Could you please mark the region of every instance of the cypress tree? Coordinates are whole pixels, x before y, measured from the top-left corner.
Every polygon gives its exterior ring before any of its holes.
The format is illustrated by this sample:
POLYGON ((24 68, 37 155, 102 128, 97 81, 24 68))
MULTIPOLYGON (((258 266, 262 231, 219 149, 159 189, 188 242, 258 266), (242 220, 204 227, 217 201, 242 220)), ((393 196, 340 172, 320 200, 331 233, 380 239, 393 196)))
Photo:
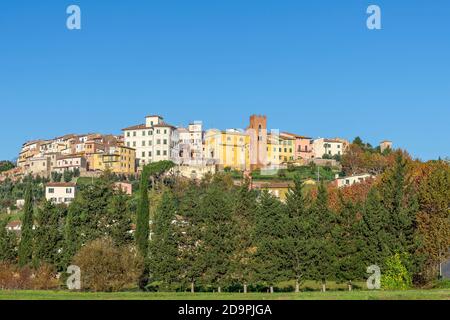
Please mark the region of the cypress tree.
POLYGON ((161 204, 158 206, 152 230, 152 239, 150 243, 150 266, 153 275, 157 281, 161 281, 169 285, 179 281, 180 270, 179 249, 179 237, 177 215, 177 203, 171 191, 164 192, 161 204))
POLYGON ((264 190, 259 199, 256 222, 255 233, 257 248, 255 259, 255 266, 257 279, 268 285, 270 288, 271 293, 273 293, 275 284, 281 280, 286 278, 285 262, 283 256, 280 254, 282 250, 282 238, 286 231, 282 205, 279 200, 264 190))
POLYGON ((146 165, 143 170, 141 175, 140 188, 139 193, 140 191, 137 213, 136 238, 136 244, 139 251, 142 256, 146 259, 148 255, 149 238, 150 230, 149 223, 149 219, 150 207, 148 194, 149 178, 148 168, 146 165))
POLYGON ((33 216, 33 204, 32 187, 31 183, 28 183, 25 194, 25 202, 23 215, 22 219, 21 240, 20 240, 18 253, 19 259, 19 265, 22 267, 31 263, 33 255, 33 223, 34 225, 33 216))

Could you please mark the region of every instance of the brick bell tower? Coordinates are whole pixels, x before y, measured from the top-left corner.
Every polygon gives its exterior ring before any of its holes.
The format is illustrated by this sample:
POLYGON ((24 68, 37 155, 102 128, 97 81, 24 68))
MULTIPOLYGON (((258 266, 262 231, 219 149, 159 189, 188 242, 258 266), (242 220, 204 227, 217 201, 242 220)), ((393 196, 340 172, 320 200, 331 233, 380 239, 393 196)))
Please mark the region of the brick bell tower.
POLYGON ((248 128, 247 127, 247 132, 250 136, 250 144, 249 148, 250 162, 250 170, 260 169, 266 166, 267 162, 267 116, 263 115, 251 115, 250 120, 250 124, 248 128))

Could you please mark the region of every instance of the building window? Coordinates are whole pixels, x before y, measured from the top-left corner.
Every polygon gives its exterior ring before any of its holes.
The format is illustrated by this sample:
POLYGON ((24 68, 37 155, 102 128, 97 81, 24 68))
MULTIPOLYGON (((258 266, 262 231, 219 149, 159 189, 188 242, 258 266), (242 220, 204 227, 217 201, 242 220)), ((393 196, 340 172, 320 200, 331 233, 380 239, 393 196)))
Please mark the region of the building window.
POLYGON ((53 194, 54 192, 54 188, 49 188, 48 191, 49 194, 53 194))
POLYGON ((163 155, 166 156, 167 156, 167 151, 163 151, 163 155))
POLYGON ((142 141, 142 145, 144 148, 146 144, 145 141, 142 141))
POLYGON ((155 130, 158 131, 155 133, 160 134, 160 130, 159 129, 155 130))
POLYGON ((72 192, 72 188, 66 188, 66 194, 71 194, 72 192))
POLYGON ((161 143, 161 139, 157 139, 157 145, 160 145, 161 143))
POLYGON ((133 135, 135 138, 136 136, 136 132, 134 130, 133 135))
POLYGON ((145 158, 145 152, 142 152, 142 157, 145 158))
POLYGON ((164 134, 167 134, 167 129, 164 129, 164 134))
POLYGON ((142 136, 145 136, 146 134, 146 132, 144 131, 142 131, 142 136))
POLYGON ((154 133, 152 131, 148 131, 148 135, 152 135, 154 133))
POLYGON ((149 158, 150 157, 152 157, 152 152, 150 150, 148 153, 149 158))
POLYGON ((130 133, 131 132, 127 132, 127 137, 130 137, 131 136, 130 133))
POLYGON ((136 147, 136 141, 133 142, 133 147, 136 147))
POLYGON ((160 156, 160 150, 157 150, 157 156, 160 156))
POLYGON ((167 145, 167 139, 164 139, 163 142, 164 145, 167 145))

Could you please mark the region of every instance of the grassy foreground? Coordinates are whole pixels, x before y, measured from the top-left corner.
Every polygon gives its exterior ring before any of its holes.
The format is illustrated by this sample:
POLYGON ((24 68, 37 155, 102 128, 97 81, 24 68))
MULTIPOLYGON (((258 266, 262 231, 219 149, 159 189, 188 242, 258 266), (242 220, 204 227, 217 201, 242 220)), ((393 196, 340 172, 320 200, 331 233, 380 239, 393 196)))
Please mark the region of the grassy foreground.
POLYGON ((273 294, 261 293, 251 293, 247 294, 231 293, 198 293, 194 294, 188 293, 153 293, 131 292, 109 293, 88 293, 61 291, 0 291, 0 300, 450 300, 450 289, 436 289, 434 290, 383 291, 355 291, 351 292, 339 291, 330 291, 326 293, 316 292, 303 292, 298 294, 292 293, 277 293, 273 294))

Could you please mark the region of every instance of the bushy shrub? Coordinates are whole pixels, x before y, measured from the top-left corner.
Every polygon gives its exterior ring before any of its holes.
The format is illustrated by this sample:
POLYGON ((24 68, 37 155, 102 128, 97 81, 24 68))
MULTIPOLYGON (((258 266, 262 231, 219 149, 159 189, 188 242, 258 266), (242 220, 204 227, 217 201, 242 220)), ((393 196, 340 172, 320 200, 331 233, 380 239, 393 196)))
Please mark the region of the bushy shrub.
POLYGON ((406 254, 402 254, 396 253, 395 255, 388 258, 385 263, 385 268, 382 273, 381 282, 382 288, 388 290, 406 290, 412 287, 412 278, 411 274, 406 267, 404 261, 409 258, 406 254))
POLYGON ((47 290, 59 288, 59 281, 53 267, 49 265, 43 265, 34 270, 29 267, 25 267, 21 268, 16 265, 7 263, 2 263, 0 266, 0 289, 5 290, 28 290, 32 289, 37 290, 47 290))
POLYGON ((92 241, 82 248, 74 257, 73 264, 81 268, 81 285, 83 290, 98 292, 112 292, 119 291, 130 285, 137 283, 139 277, 142 273, 143 266, 143 262, 139 255, 134 248, 129 246, 117 247, 110 238, 103 238, 92 241))
POLYGON ((32 289, 37 290, 50 290, 59 288, 60 284, 55 267, 49 264, 42 264, 38 269, 34 271, 32 277, 31 281, 31 285, 32 289))

